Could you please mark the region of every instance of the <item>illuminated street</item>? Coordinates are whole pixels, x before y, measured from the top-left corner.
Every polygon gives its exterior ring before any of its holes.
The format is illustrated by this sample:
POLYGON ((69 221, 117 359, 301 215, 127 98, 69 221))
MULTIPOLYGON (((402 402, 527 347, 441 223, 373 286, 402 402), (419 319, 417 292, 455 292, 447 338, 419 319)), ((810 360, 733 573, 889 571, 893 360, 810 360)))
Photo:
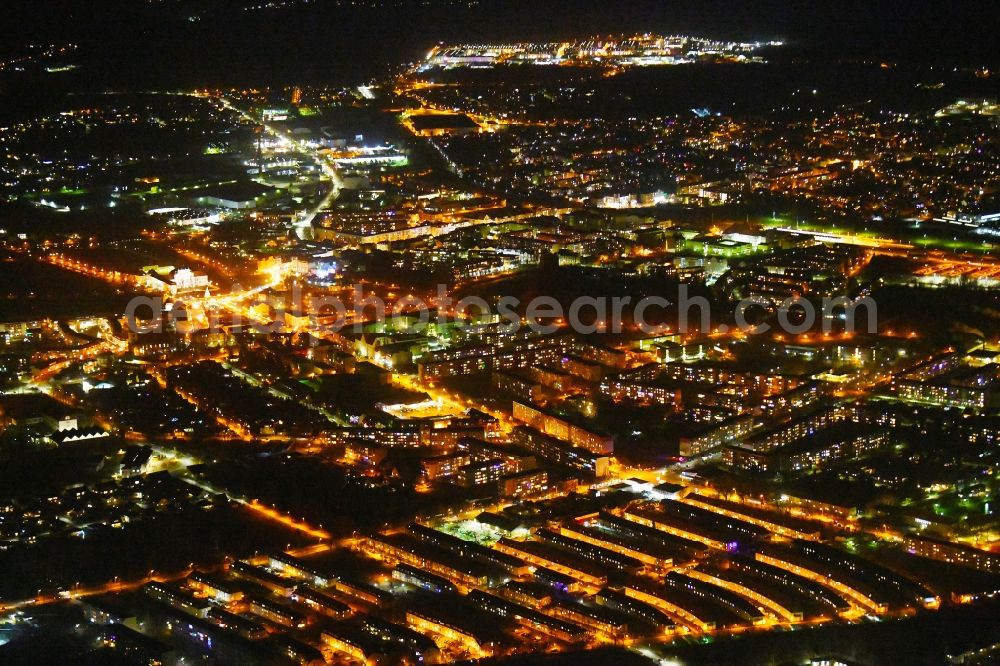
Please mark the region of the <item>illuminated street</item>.
POLYGON ((490 663, 858 666, 997 663, 1000 653, 1000 158, 995 7, 978 1, 947 8, 823 5, 768 7, 768 3, 522 0, 144 2, 117 9, 64 0, 8 9, 16 33, 0 59, 0 538, 0 664, 401 664, 490 663))

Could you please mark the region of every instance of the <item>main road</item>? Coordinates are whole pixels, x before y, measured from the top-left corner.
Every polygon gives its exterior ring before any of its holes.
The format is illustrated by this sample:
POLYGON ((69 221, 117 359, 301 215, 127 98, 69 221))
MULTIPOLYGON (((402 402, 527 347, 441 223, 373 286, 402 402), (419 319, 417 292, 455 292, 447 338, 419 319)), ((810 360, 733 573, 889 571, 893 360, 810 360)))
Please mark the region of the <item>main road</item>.
POLYGON ((284 129, 268 123, 257 117, 249 111, 242 109, 227 98, 220 96, 218 100, 223 107, 234 111, 249 122, 260 125, 264 131, 299 151, 310 156, 318 164, 331 185, 330 189, 322 199, 303 214, 296 223, 298 227, 309 227, 317 215, 324 210, 338 197, 343 185, 342 178, 333 164, 318 150, 309 146, 306 142, 300 140, 284 129))

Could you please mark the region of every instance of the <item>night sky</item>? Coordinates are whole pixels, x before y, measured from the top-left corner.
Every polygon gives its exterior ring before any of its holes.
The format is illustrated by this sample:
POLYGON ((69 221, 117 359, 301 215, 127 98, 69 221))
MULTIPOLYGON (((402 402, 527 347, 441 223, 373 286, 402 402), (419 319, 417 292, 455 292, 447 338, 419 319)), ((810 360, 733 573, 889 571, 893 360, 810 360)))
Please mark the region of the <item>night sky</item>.
POLYGON ((538 40, 641 31, 694 34, 736 39, 783 39, 792 43, 794 54, 804 57, 870 58, 980 66, 998 63, 996 27, 1000 21, 1000 3, 989 0, 948 2, 879 1, 797 2, 785 0, 484 0, 469 10, 441 0, 379 10, 344 8, 329 0, 283 9, 247 12, 242 7, 258 3, 247 0, 162 0, 156 4, 138 0, 15 2, 4 3, 8 24, 18 28, 4 48, 13 51, 25 43, 71 41, 81 45, 79 57, 93 66, 75 81, 100 89, 112 86, 142 87, 285 82, 292 80, 340 82, 377 75, 385 66, 417 58, 438 41, 491 40, 538 40))

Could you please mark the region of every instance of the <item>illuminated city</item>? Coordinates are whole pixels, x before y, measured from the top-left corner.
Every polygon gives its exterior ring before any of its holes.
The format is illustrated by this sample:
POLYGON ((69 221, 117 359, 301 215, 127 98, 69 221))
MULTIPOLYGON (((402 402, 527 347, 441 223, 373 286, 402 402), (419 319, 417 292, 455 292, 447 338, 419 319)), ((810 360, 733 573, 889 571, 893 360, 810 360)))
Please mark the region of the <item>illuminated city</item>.
POLYGON ((907 4, 795 7, 770 2, 527 0, 135 0, 106 15, 81 0, 12 9, 21 33, 0 56, 0 664, 434 664, 445 663, 855 666, 1000 663, 1000 106, 995 6, 976 0, 946 16, 907 4))

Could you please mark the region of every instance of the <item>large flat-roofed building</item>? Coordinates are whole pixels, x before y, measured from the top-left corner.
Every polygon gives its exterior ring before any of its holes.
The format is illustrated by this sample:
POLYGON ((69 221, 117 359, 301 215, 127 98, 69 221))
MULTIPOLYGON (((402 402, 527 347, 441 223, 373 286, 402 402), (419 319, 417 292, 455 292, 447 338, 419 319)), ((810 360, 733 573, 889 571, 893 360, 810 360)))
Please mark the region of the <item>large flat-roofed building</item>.
POLYGON ((535 493, 547 487, 548 481, 548 473, 544 470, 527 470, 508 475, 502 478, 499 483, 499 494, 503 497, 507 498, 512 497, 518 497, 535 493))
POLYGON ((724 464, 732 469, 749 472, 798 474, 831 466, 846 461, 860 459, 887 450, 892 444, 890 432, 886 429, 853 423, 837 423, 793 440, 789 443, 775 448, 756 449, 751 446, 728 446, 723 453, 724 464))
POLYGON ((326 435, 329 442, 336 445, 345 445, 366 442, 377 446, 389 448, 416 448, 423 445, 422 434, 419 428, 411 426, 407 424, 396 428, 343 427, 329 430, 326 435))
POLYGON ((306 617, 289 607, 258 595, 249 599, 248 604, 251 612, 271 622, 290 628, 304 628, 306 624, 306 617))
POLYGON ((594 432, 560 417, 535 407, 516 401, 513 404, 513 418, 539 431, 576 447, 582 448, 598 455, 611 455, 614 451, 614 440, 610 436, 594 432))
POLYGON ((982 570, 994 573, 1000 573, 1000 554, 995 553, 963 544, 926 536, 904 535, 901 542, 905 550, 912 554, 927 558, 982 570))
POLYGON ((420 135, 429 137, 434 136, 471 134, 479 132, 481 128, 472 118, 465 114, 443 114, 433 113, 435 114, 419 114, 411 116, 408 121, 414 132, 420 135))
POLYGON ((833 408, 814 410, 756 435, 745 442, 745 447, 756 451, 767 452, 775 450, 814 435, 818 432, 837 424, 844 423, 853 418, 855 412, 846 406, 838 406, 833 408))
POLYGON ((392 574, 394 579, 402 581, 415 587, 439 594, 457 592, 456 588, 450 581, 443 577, 405 563, 401 563, 394 568, 392 574))
POLYGON ((543 541, 572 552, 586 559, 604 566, 634 574, 638 574, 646 566, 643 562, 624 552, 613 544, 606 544, 598 545, 583 539, 579 539, 573 534, 568 535, 549 529, 538 530, 537 536, 543 541))
POLYGON ((306 585, 297 586, 290 596, 293 601, 304 605, 313 610, 338 620, 347 618, 354 613, 351 607, 321 591, 306 585))
POLYGON ((424 542, 408 534, 401 533, 385 535, 375 533, 369 536, 364 542, 365 552, 379 556, 389 562, 406 564, 424 571, 430 572, 462 586, 471 587, 478 587, 501 581, 507 577, 488 563, 477 562, 473 559, 451 552, 434 544, 424 542))
POLYGON ((673 382, 665 382, 653 380, 636 379, 626 375, 605 378, 599 386, 601 393, 609 397, 616 402, 635 402, 643 404, 671 405, 679 409, 681 405, 682 392, 680 384, 673 382))
POLYGON ((424 542, 429 543, 461 556, 498 567, 514 577, 526 576, 529 572, 529 568, 525 562, 518 558, 503 553, 472 541, 467 541, 441 531, 416 523, 410 523, 407 528, 414 537, 424 542))
POLYGON ((762 419, 754 415, 736 415, 705 428, 700 432, 686 437, 682 437, 680 443, 680 455, 686 457, 698 456, 715 450, 726 444, 745 437, 761 427, 762 419))
POLYGON ((426 608, 415 608, 407 611, 406 616, 407 623, 411 628, 420 633, 442 638, 446 641, 453 641, 460 644, 477 656, 487 656, 493 654, 497 646, 491 635, 487 625, 479 625, 474 619, 460 619, 457 612, 426 608))
POLYGON ((429 480, 433 480, 441 478, 451 477, 455 475, 463 468, 472 463, 472 458, 468 453, 460 452, 461 453, 448 454, 422 459, 421 464, 424 476, 429 480))
POLYGON ((667 614, 658 608, 626 594, 626 593, 605 588, 595 596, 595 600, 600 606, 617 610, 633 618, 649 623, 658 628, 665 631, 673 630, 676 626, 674 620, 667 614))
POLYGON ((980 413, 995 409, 1000 402, 1000 364, 993 362, 983 362, 976 357, 950 353, 931 358, 901 375, 895 376, 888 390, 891 396, 906 402, 972 410, 980 413))
POLYGON ((209 601, 203 599, 199 599, 192 594, 184 590, 177 583, 163 583, 154 581, 145 585, 143 589, 146 595, 172 607, 200 618, 207 618, 210 607, 209 601))
POLYGON ((986 226, 994 229, 1000 222, 1000 212, 994 211, 966 211, 960 212, 952 211, 934 220, 941 222, 962 226, 974 228, 980 228, 986 226))
POLYGON ((494 459, 485 461, 473 463, 461 469, 456 478, 459 484, 466 487, 473 487, 490 485, 494 485, 507 474, 506 466, 503 460, 499 459, 494 459))
POLYGON ((577 643, 587 639, 589 632, 578 624, 567 620, 542 613, 532 608, 525 606, 496 595, 477 590, 470 593, 468 597, 469 601, 485 611, 520 624, 540 633, 550 636, 569 643, 577 643))
POLYGON ((583 557, 561 548, 536 541, 518 541, 504 537, 493 546, 499 551, 521 559, 535 566, 550 569, 586 585, 601 586, 607 584, 606 568, 583 557))
POLYGON ((901 380, 893 385, 895 396, 905 401, 934 404, 944 406, 981 411, 996 406, 996 396, 1000 383, 994 382, 986 386, 965 386, 942 383, 901 380))
POLYGON ((406 662, 410 660, 419 661, 418 656, 407 650, 399 642, 388 640, 364 630, 352 627, 336 626, 324 630, 320 636, 323 645, 333 651, 350 657, 362 663, 395 663, 406 662))
POLYGON ((194 202, 200 206, 233 210, 251 210, 256 208, 264 202, 275 189, 251 181, 250 182, 232 183, 201 191, 194 202))
POLYGON ((550 335, 538 335, 529 330, 525 333, 509 335, 496 332, 485 332, 479 336, 483 342, 424 353, 418 361, 418 369, 422 379, 436 379, 473 374, 490 371, 506 371, 547 364, 556 364, 576 347, 572 334, 558 333, 550 335))
POLYGON ((215 575, 198 572, 193 572, 187 580, 188 584, 202 593, 223 603, 229 603, 243 599, 244 593, 241 589, 231 582, 215 575))
POLYGON ((603 478, 609 475, 611 460, 609 456, 596 454, 586 449, 577 447, 528 427, 522 426, 514 429, 511 436, 511 441, 516 444, 549 461, 584 472, 597 478, 603 478))
POLYGON ((514 372, 493 372, 492 377, 492 386, 499 391, 525 401, 536 402, 540 401, 544 395, 543 387, 537 382, 514 372))
POLYGON ((504 460, 510 473, 533 469, 537 467, 537 462, 533 456, 524 454, 525 452, 506 445, 499 445, 476 438, 469 437, 461 440, 458 445, 460 450, 464 451, 471 456, 472 461, 480 461, 496 459, 504 460))

